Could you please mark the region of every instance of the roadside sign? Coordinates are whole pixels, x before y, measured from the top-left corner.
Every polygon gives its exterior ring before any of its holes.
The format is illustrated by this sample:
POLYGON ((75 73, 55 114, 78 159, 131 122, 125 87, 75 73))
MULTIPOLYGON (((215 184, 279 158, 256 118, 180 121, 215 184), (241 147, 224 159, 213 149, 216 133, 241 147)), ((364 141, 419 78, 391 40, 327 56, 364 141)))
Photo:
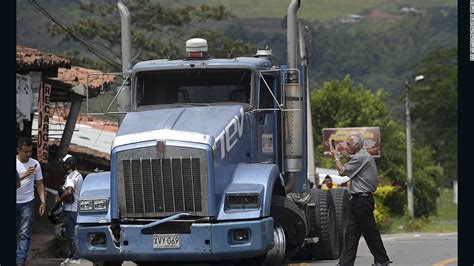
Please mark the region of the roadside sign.
POLYGON ((336 143, 337 150, 342 153, 345 152, 347 136, 355 132, 359 132, 363 135, 364 139, 364 148, 374 157, 381 157, 380 127, 352 127, 350 128, 323 128, 323 147, 324 155, 331 155, 329 146, 332 139, 334 139, 336 143))

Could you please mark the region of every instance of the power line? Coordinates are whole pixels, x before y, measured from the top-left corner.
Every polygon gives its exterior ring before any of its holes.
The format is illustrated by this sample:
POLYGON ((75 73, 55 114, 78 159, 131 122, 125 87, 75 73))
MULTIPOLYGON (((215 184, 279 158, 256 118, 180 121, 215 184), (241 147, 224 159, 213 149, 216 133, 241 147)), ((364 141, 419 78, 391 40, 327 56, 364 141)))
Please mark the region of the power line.
MULTIPOLYGON (((191 24, 187 24, 186 27, 188 28, 192 28, 200 30, 207 32, 210 32, 217 33, 206 28, 198 26, 191 24)), ((234 20, 231 16, 231 19, 222 19, 222 21, 227 22, 228 22, 244 26, 246 26, 245 24, 234 21, 234 20)), ((184 7, 189 8, 196 8, 193 6, 184 4, 178 0, 174 0, 174 2, 184 7)), ((232 5, 230 1, 230 12, 232 15, 232 5)), ((221 35, 223 34, 219 33, 217 34, 221 34, 221 35)))
MULTIPOLYGON (((104 20, 107 22, 111 25, 113 25, 121 22, 119 21, 113 21, 109 18, 106 16, 100 16, 99 14, 92 12, 90 12, 88 13, 96 17, 102 19, 100 20, 104 20)), ((115 56, 116 56, 117 59, 121 60, 121 56, 110 49, 111 48, 106 46, 106 45, 99 42, 93 42, 93 43, 101 46, 105 49, 107 50, 115 56)), ((110 6, 112 6, 111 4, 110 6)))
POLYGON ((188 8, 192 7, 192 6, 184 4, 177 0, 173 0, 180 5, 181 5, 188 8))
MULTIPOLYGON (((168 36, 171 40, 175 41, 179 40, 180 41, 187 41, 183 38, 178 36, 174 36, 170 34, 170 33, 159 28, 155 28, 156 31, 153 32, 149 35, 153 37, 156 32, 157 31, 162 33, 168 36)), ((143 5, 151 10, 153 9, 153 7, 145 3, 143 5)))
POLYGON ((52 15, 39 4, 34 0, 28 0, 28 3, 38 10, 38 11, 58 26, 71 36, 72 39, 76 41, 89 51, 108 64, 114 67, 121 67, 121 64, 118 63, 111 59, 106 56, 89 44, 84 40, 77 36, 72 29, 71 29, 63 23, 57 18, 52 15))

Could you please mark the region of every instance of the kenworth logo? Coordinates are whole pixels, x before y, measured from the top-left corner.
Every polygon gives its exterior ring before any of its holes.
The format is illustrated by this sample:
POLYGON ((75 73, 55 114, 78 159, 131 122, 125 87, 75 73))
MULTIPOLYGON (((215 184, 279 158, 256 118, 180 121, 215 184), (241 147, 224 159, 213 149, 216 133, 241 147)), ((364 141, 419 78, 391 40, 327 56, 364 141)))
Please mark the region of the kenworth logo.
POLYGON ((243 133, 243 127, 244 113, 243 108, 240 108, 240 117, 236 116, 227 124, 225 128, 216 138, 216 147, 220 142, 221 152, 221 159, 225 159, 226 153, 230 151, 234 146, 243 133))

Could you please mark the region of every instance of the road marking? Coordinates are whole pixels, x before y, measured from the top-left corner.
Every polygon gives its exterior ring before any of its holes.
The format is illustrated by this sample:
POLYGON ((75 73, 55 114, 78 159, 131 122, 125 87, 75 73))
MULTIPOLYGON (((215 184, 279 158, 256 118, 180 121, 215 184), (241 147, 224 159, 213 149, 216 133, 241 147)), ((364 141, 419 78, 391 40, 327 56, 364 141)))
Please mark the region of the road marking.
POLYGON ((432 265, 433 266, 443 266, 447 265, 451 263, 457 262, 457 257, 453 257, 453 258, 446 259, 438 262, 432 265))
POLYGON ((393 236, 386 235, 382 236, 382 240, 386 241, 395 240, 402 238, 411 237, 430 236, 454 236, 458 234, 459 233, 452 233, 434 234, 427 233, 425 234, 420 234, 422 235, 414 234, 401 234, 393 236))

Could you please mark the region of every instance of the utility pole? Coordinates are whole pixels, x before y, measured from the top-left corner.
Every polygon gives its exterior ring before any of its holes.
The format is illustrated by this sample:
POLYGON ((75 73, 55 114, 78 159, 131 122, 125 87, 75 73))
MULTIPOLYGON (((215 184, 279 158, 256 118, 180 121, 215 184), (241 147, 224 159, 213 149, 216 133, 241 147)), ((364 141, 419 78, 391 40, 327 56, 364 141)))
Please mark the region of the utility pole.
MULTIPOLYGON (((407 197, 408 211, 410 218, 414 218, 413 188, 412 164, 412 153, 411 130, 410 106, 410 89, 408 81, 405 81, 405 96, 406 126, 406 133, 407 167, 407 197)), ((424 76, 420 75, 415 78, 415 82, 419 81, 424 79, 424 76)))
POLYGON ((412 148, 411 137, 411 128, 410 107, 410 103, 409 99, 410 89, 407 81, 405 81, 405 96, 406 104, 405 102, 406 116, 406 140, 407 162, 407 194, 408 212, 410 217, 412 218, 414 217, 413 198, 413 192, 412 169, 412 153, 411 146, 412 148))

